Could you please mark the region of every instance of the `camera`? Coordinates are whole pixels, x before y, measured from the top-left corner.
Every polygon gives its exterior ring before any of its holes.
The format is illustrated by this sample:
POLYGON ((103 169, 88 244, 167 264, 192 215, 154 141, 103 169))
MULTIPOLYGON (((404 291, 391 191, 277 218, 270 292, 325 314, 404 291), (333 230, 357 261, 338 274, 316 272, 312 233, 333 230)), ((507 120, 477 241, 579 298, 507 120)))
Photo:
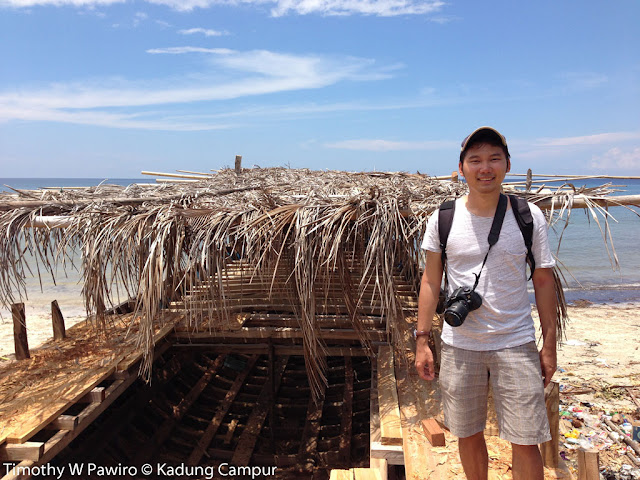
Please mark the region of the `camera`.
POLYGON ((468 287, 458 287, 445 302, 444 318, 447 323, 453 327, 458 327, 464 322, 469 312, 478 309, 482 304, 482 299, 479 294, 475 292, 475 290, 468 287))

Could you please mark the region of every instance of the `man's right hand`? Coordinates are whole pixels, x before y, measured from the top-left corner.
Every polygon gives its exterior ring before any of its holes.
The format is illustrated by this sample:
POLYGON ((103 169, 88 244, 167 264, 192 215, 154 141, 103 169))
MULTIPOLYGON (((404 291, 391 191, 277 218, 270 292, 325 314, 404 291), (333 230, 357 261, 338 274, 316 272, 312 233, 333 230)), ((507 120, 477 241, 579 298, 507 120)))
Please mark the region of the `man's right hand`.
POLYGON ((427 381, 431 381, 435 378, 434 361, 432 352, 428 344, 428 336, 421 336, 416 339, 416 356, 415 365, 418 373, 421 378, 427 381))

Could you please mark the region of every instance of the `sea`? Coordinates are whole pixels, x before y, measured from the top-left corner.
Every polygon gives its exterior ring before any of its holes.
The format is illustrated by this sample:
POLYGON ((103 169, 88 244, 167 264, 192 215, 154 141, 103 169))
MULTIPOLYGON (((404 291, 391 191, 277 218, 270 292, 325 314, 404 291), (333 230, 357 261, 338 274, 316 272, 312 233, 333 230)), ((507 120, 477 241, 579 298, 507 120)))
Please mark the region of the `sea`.
MULTIPOLYGON (((591 302, 597 304, 620 304, 640 302, 640 208, 613 207, 609 209, 608 228, 602 215, 593 218, 587 209, 573 209, 565 229, 566 215, 551 226, 549 232, 550 243, 565 281, 565 296, 569 303, 591 302)), ((81 292, 81 275, 77 268, 69 267, 64 270, 59 269, 54 282, 50 275, 43 274, 41 280, 35 275, 26 279, 28 297, 26 301, 27 314, 49 315, 51 300, 57 300, 65 316, 81 316, 85 314, 81 292)), ((29 189, 49 187, 69 187, 92 186, 104 183, 126 186, 135 183, 152 183, 149 178, 117 178, 113 179, 83 178, 0 178, 0 191, 11 191, 7 185, 16 189, 29 189)), ((584 179, 571 182, 576 187, 594 187, 609 183, 618 191, 614 195, 640 195, 640 180, 633 179, 623 180, 584 179)), ((5 322, 12 317, 7 309, 0 306, 0 322, 5 322)), ((556 188, 562 183, 554 182, 547 186, 556 188)), ((533 302, 533 293, 530 288, 530 294, 533 302)))

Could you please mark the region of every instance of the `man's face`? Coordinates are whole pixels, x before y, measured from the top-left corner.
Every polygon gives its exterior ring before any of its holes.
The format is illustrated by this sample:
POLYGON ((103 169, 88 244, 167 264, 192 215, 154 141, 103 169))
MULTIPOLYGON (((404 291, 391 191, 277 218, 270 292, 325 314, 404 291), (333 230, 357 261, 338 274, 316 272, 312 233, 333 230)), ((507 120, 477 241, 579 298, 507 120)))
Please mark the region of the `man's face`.
POLYGON ((465 154, 464 161, 459 164, 459 173, 464 176, 470 190, 480 193, 492 193, 501 189, 501 185, 510 167, 509 163, 501 147, 487 144, 478 144, 471 147, 465 154))

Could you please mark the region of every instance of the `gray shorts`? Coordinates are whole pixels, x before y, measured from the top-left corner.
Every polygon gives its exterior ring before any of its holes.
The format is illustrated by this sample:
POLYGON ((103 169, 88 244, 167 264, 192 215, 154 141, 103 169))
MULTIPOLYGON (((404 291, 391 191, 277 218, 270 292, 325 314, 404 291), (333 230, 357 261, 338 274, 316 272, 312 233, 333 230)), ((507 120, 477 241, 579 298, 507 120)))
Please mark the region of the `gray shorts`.
POLYGON ((500 437, 515 444, 526 445, 539 444, 551 440, 550 430, 545 406, 543 382, 538 352, 534 342, 512 348, 490 351, 471 351, 450 346, 442 342, 441 363, 439 379, 442 393, 445 424, 455 436, 464 438, 485 430, 486 426, 488 385, 490 380, 497 415, 500 437))

